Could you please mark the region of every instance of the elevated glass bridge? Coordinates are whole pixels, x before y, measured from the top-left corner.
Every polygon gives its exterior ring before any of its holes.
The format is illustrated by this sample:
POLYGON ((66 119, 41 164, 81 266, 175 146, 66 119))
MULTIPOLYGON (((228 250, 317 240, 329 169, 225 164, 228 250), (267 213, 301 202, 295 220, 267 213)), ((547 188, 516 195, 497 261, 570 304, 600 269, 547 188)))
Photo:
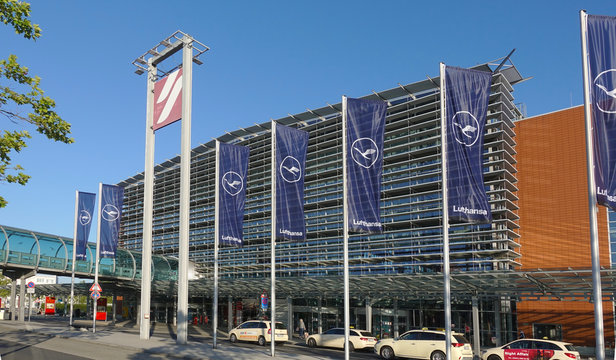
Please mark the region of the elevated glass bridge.
MULTIPOLYGON (((16 269, 33 270, 37 272, 65 276, 70 276, 72 269, 73 239, 38 232, 0 225, 0 269, 16 269)), ((101 258, 99 262, 99 279, 134 281, 141 279, 142 261, 142 256, 140 252, 118 248, 116 252, 116 258, 101 258)), ((152 281, 177 281, 178 259, 156 255, 152 255, 152 281)), ((95 270, 95 260, 96 243, 88 243, 86 250, 86 259, 75 261, 75 276, 93 278, 95 270)))

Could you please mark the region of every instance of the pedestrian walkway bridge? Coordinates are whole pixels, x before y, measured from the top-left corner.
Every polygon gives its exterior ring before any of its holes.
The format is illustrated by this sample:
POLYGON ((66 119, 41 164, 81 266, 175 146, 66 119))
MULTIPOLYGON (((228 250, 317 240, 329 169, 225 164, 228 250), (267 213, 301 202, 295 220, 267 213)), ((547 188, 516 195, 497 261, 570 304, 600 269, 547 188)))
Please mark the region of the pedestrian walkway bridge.
MULTIPOLYGON (((73 239, 0 225, 0 269, 16 269, 31 270, 42 273, 65 276, 70 276, 72 269, 73 239)), ((101 258, 99 262, 99 278, 133 281, 141 279, 142 261, 142 256, 139 252, 118 248, 116 252, 116 258, 101 258)), ((173 281, 177 280, 178 259, 156 255, 152 255, 152 281, 173 281)), ((96 243, 87 243, 86 260, 75 262, 75 275, 79 277, 94 277, 96 243)))

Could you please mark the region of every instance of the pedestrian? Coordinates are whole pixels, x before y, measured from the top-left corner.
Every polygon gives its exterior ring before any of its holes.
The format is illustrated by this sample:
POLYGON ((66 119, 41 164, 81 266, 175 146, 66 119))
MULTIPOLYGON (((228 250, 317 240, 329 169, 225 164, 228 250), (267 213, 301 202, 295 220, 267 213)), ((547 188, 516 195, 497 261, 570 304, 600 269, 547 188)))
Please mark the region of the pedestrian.
POLYGON ((302 318, 300 318, 299 321, 299 334, 301 339, 304 339, 305 326, 304 322, 302 318))
POLYGON ((520 330, 519 339, 523 339, 525 338, 525 334, 524 334, 523 330, 520 330))

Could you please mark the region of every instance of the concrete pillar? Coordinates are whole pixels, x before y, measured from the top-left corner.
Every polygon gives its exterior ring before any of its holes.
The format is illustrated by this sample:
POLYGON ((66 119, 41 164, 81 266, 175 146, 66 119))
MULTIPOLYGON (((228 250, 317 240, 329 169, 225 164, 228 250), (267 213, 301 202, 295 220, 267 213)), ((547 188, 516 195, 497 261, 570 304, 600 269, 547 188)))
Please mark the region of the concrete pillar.
POLYGON ((288 329, 287 327, 289 339, 291 339, 294 333, 293 309, 292 303, 292 299, 291 297, 287 297, 288 318, 288 329))
POLYGON ((228 321, 228 332, 230 332, 233 328, 233 304, 232 297, 230 296, 228 296, 228 315, 227 313, 228 321))
POLYGON ((25 296, 26 281, 25 275, 22 275, 20 279, 20 285, 19 306, 19 321, 24 323, 25 319, 25 309, 26 305, 25 296))
POLYGON ((318 301, 319 301, 318 308, 318 333, 321 334, 322 332, 322 296, 319 296, 318 301))
POLYGON ((501 346, 501 301, 500 297, 498 297, 495 302, 495 332, 496 342, 495 346, 497 347, 501 346))
POLYGON ((116 321, 116 296, 114 295, 112 295, 112 325, 114 325, 115 327, 116 321))
POLYGON ((369 298, 368 297, 365 301, 365 306, 366 326, 366 330, 370 332, 372 332, 372 308, 371 303, 369 298))
POLYGON ((480 334, 480 323, 479 318, 478 299, 475 295, 472 298, 472 317, 473 339, 473 352, 477 357, 481 354, 480 349, 481 344, 480 343, 481 339, 480 334))
POLYGON ((16 290, 17 283, 16 279, 12 279, 11 287, 10 310, 11 320, 15 321, 16 319, 16 301, 17 303, 16 290))
POLYGON ((141 315, 140 317, 141 311, 141 305, 139 304, 137 304, 136 313, 136 326, 139 327, 140 327, 141 321, 141 315))
POLYGON ((394 309, 393 328, 394 326, 393 333, 394 338, 395 338, 399 336, 399 328, 398 309, 398 299, 396 298, 394 298, 393 303, 394 309))

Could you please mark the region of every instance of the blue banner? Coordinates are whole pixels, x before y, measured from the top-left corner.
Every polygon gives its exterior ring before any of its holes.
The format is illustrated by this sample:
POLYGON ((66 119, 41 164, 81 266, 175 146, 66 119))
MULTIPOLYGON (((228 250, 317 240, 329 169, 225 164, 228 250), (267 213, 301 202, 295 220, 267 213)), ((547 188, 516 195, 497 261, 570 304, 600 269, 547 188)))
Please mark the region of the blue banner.
POLYGON ((382 229, 380 219, 380 198, 383 161, 383 144, 387 103, 380 101, 346 98, 346 131, 347 197, 348 227, 350 231, 369 233, 381 233, 382 229))
POLYGON ((110 257, 114 258, 116 254, 117 244, 119 237, 123 200, 124 189, 119 186, 102 184, 100 198, 101 213, 99 217, 100 227, 100 244, 99 257, 110 257))
POLYGON ((592 109, 594 172, 598 204, 603 205, 616 211, 616 62, 616 17, 587 15, 587 41, 588 47, 590 100, 592 109))
POLYGON ((276 206, 276 239, 301 240, 306 240, 304 214, 304 181, 306 158, 309 134, 304 131, 280 125, 274 123, 276 130, 275 146, 276 150, 276 206))
POLYGON ((445 99, 446 121, 447 165, 447 176, 448 212, 450 221, 456 222, 485 223, 491 222, 492 216, 483 180, 483 157, 484 129, 486 121, 492 74, 488 72, 457 68, 446 66, 445 71, 445 99))
POLYGON ((86 247, 91 227, 95 206, 96 194, 84 192, 77 192, 77 202, 78 206, 76 224, 76 237, 74 244, 76 250, 75 254, 77 260, 86 260, 86 247))
POLYGON ((244 146, 231 145, 223 143, 219 143, 218 165, 219 167, 219 208, 218 221, 220 242, 237 246, 242 246, 243 242, 243 227, 244 211, 246 195, 246 179, 248 167, 249 153, 249 148, 244 146))

